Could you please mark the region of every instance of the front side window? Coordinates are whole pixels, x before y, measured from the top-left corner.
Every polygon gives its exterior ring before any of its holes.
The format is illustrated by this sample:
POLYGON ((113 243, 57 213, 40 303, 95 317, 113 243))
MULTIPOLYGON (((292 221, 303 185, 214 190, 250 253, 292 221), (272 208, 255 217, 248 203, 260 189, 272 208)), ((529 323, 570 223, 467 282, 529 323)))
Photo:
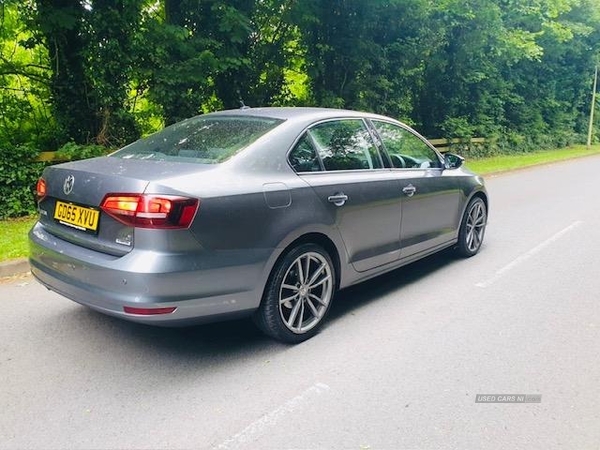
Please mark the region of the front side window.
POLYGON ((245 116, 212 116, 208 115, 195 117, 170 126, 152 135, 134 142, 109 156, 127 159, 165 160, 199 163, 204 164, 216 164, 225 161, 283 122, 281 120, 269 118, 245 116))
POLYGON ((390 157, 393 167, 398 168, 441 168, 441 163, 436 152, 432 149, 420 138, 406 129, 400 126, 386 122, 376 121, 372 121, 390 157))
POLYGON ((314 126, 307 133, 315 147, 322 161, 324 167, 326 171, 345 170, 375 169, 384 167, 380 155, 374 143, 370 133, 361 119, 344 119, 321 123, 314 126))

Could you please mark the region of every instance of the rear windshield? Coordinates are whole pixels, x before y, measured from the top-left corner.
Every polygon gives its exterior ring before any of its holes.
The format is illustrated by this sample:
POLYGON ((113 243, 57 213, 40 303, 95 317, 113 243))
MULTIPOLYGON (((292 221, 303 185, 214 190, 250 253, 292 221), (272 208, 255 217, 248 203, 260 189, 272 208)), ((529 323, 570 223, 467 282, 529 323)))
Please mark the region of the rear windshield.
POLYGON ((216 164, 225 161, 255 141, 270 130, 280 124, 282 120, 261 117, 235 116, 198 116, 170 126, 152 135, 137 141, 112 154, 110 156, 126 159, 162 160, 188 162, 204 164, 216 164))

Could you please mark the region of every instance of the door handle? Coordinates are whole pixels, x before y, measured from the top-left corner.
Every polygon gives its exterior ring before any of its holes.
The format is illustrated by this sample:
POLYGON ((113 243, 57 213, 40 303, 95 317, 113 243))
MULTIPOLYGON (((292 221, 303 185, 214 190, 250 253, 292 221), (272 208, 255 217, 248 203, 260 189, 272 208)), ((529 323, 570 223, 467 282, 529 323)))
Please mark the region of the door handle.
POLYGON ((415 193, 417 189, 411 184, 408 185, 402 189, 403 193, 407 195, 408 197, 412 197, 415 193))
POLYGON ((328 201, 332 203, 337 206, 343 206, 348 199, 347 195, 343 193, 337 193, 328 197, 328 201))

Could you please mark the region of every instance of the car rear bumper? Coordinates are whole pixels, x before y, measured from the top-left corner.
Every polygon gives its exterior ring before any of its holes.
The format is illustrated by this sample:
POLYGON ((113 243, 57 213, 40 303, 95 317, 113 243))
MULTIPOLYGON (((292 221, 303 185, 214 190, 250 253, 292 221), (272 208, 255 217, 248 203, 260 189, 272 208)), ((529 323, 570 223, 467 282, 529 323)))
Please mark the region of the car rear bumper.
POLYGON ((202 255, 172 254, 133 250, 125 256, 116 257, 77 246, 50 234, 39 223, 30 231, 30 262, 32 274, 46 287, 72 300, 101 312, 127 320, 155 325, 176 326, 219 320, 226 317, 249 314, 259 306, 265 279, 265 264, 271 252, 266 250, 242 252, 214 253, 202 255), (125 313, 124 307, 143 308, 176 308, 172 313, 147 315, 125 313))

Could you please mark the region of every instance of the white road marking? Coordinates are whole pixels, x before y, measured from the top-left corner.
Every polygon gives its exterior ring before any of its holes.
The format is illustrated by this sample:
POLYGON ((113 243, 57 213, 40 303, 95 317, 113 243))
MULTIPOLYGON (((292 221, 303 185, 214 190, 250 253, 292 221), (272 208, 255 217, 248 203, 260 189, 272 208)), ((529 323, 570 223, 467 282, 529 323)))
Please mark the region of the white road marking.
POLYGON ((273 426, 287 414, 292 412, 308 402, 312 398, 330 390, 329 386, 323 383, 316 383, 297 396, 270 412, 266 414, 248 426, 243 430, 215 447, 217 449, 227 449, 234 448, 255 438, 259 435, 264 433, 268 428, 273 426))
POLYGON ((508 272, 538 253, 548 246, 576 228, 584 222, 581 221, 576 221, 570 225, 539 244, 527 252, 518 257, 508 264, 497 271, 495 273, 492 277, 482 282, 477 283, 475 286, 482 288, 488 287, 497 281, 508 272))

